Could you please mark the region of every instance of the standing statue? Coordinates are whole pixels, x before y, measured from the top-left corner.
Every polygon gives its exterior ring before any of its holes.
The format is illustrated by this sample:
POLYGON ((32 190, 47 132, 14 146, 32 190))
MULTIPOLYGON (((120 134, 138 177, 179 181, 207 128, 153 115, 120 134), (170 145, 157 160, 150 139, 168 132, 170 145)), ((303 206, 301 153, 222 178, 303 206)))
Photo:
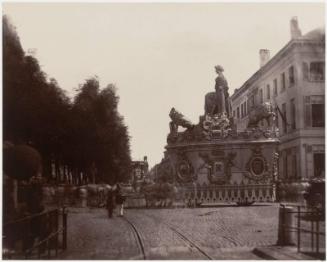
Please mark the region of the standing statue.
POLYGON ((218 76, 215 81, 215 92, 211 92, 205 95, 205 114, 214 115, 220 115, 224 114, 228 117, 230 117, 230 107, 229 102, 228 85, 227 81, 224 76, 223 73, 224 70, 222 66, 218 65, 214 67, 216 71, 218 75, 218 76))

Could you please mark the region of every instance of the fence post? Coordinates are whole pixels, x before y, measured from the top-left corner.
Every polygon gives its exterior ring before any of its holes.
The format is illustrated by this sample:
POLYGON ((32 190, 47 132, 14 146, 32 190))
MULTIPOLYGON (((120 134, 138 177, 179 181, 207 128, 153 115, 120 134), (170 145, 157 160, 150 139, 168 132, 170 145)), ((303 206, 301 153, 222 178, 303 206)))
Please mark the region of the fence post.
POLYGON ((88 206, 88 192, 86 188, 80 188, 79 192, 79 196, 81 200, 81 207, 83 207, 83 208, 88 206))
POLYGON ((301 238, 301 232, 300 228, 301 224, 300 219, 301 219, 300 217, 301 213, 300 210, 301 212, 300 208, 302 207, 298 206, 297 209, 297 244, 298 252, 300 252, 301 238))
POLYGON ((63 249, 66 250, 67 248, 67 214, 65 210, 65 207, 63 207, 63 212, 62 210, 63 218, 63 249))
POLYGON ((317 217, 316 224, 316 252, 318 255, 319 251, 319 220, 317 217))
POLYGON ((311 222, 311 251, 314 251, 314 223, 312 219, 311 222))
POLYGON ((288 245, 294 245, 292 237, 292 229, 289 227, 292 227, 293 223, 293 218, 292 213, 293 209, 291 207, 287 207, 283 205, 281 205, 279 209, 279 219, 278 232, 278 236, 277 245, 285 246, 288 245))
POLYGON ((58 233, 59 227, 59 209, 56 209, 55 216, 55 230, 56 234, 55 239, 55 247, 56 257, 58 254, 58 244, 59 240, 58 236, 59 232, 58 233))

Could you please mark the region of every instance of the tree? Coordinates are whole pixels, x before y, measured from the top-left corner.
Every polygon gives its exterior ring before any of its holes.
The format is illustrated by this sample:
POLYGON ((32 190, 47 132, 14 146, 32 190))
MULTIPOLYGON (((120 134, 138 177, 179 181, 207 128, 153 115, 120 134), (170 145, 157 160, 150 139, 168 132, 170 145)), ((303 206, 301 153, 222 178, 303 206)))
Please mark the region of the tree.
POLYGON ((115 86, 111 84, 100 91, 99 82, 96 77, 87 80, 81 87, 74 101, 74 111, 79 133, 76 138, 80 141, 79 148, 80 155, 78 157, 80 162, 82 161, 84 165, 80 167, 89 174, 93 163, 97 166, 98 173, 97 182, 104 181, 110 183, 114 183, 119 180, 123 180, 130 168, 131 161, 130 157, 129 140, 127 128, 123 123, 123 119, 118 113, 117 109, 119 98, 116 94, 116 90, 115 86))
POLYGON ((3 52, 4 56, 3 71, 3 139, 16 145, 23 144, 31 145, 42 155, 43 171, 44 176, 51 178, 51 172, 54 166, 57 181, 61 181, 61 172, 66 177, 71 173, 81 184, 86 181, 79 181, 80 173, 85 174, 91 181, 95 175, 96 182, 103 181, 113 183, 124 180, 130 169, 131 160, 130 155, 128 129, 124 124, 123 117, 119 115, 117 108, 119 100, 115 86, 111 84, 101 90, 98 78, 94 77, 86 80, 80 87, 73 101, 68 98, 55 79, 48 79, 47 75, 42 70, 37 59, 32 56, 25 55, 15 29, 7 18, 3 16, 3 52), (97 170, 96 175, 93 170, 97 170))

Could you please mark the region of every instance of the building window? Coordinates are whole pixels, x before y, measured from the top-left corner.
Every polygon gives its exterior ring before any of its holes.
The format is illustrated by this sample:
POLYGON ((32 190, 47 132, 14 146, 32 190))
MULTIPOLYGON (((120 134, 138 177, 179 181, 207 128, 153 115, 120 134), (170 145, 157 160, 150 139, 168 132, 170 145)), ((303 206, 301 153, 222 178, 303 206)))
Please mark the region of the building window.
POLYGON ((325 71, 325 64, 322 62, 312 62, 310 65, 310 80, 313 81, 324 81, 325 71))
POLYGON ((247 99, 247 110, 246 108, 247 113, 248 115, 248 113, 251 109, 250 104, 251 106, 251 100, 249 99, 247 99))
POLYGON ((287 164, 288 159, 286 150, 284 150, 283 153, 283 174, 285 179, 289 178, 288 177, 288 162, 287 164))
POLYGON ((238 106, 237 108, 237 119, 241 118, 240 117, 240 110, 238 106))
POLYGON ((292 177, 297 178, 297 158, 296 151, 293 151, 292 160, 292 177))
POLYGON ((314 153, 313 156, 314 164, 314 176, 317 177, 323 177, 324 179, 325 173, 324 175, 325 169, 325 153, 314 153))
POLYGON ((259 91, 259 99, 261 105, 263 102, 263 91, 261 88, 259 91))
POLYGON ((233 110, 233 116, 235 119, 235 110, 233 110))
POLYGON ((245 117, 244 116, 243 103, 241 103, 241 118, 245 117))
POLYGON ((305 108, 305 123, 306 127, 325 127, 325 121, 324 96, 307 96, 304 98, 305 108))
POLYGON ((266 91, 267 95, 267 99, 270 100, 270 85, 268 84, 266 88, 267 88, 267 93, 266 91))
POLYGON ((246 101, 242 103, 241 112, 242 117, 243 119, 246 115, 246 101))
POLYGON ((245 101, 244 104, 244 113, 246 117, 247 114, 247 101, 245 101))
POLYGON ((277 96, 278 94, 278 86, 277 79, 274 79, 274 83, 273 81, 274 85, 274 96, 277 96))
POLYGON ((287 122, 286 107, 286 103, 283 103, 282 106, 282 112, 284 120, 283 118, 282 121, 283 119, 282 124, 282 129, 284 134, 288 133, 287 132, 287 122))
POLYGON ((324 81, 325 77, 325 66, 324 62, 311 62, 309 67, 309 64, 303 61, 302 66, 303 79, 309 81, 324 81))
POLYGON ((294 68, 292 65, 289 69, 289 87, 290 87, 295 84, 294 69, 294 68))
POLYGON ((291 121, 291 129, 294 130, 296 129, 296 110, 295 99, 291 99, 290 101, 290 105, 291 121))
POLYGON ((286 86, 286 82, 285 73, 282 73, 281 76, 281 92, 283 92, 285 90, 286 86))
POLYGON ((243 106, 243 117, 247 116, 246 115, 246 105, 244 101, 243 106))
POLYGON ((312 127, 325 127, 324 105, 325 104, 312 104, 312 127))
POLYGON ((255 99, 254 95, 251 95, 248 100, 248 104, 247 102, 248 106, 248 110, 246 111, 250 112, 254 106, 255 104, 255 99))
POLYGON ((246 115, 246 105, 244 101, 243 106, 243 117, 247 116, 246 115))
POLYGON ((304 80, 308 80, 309 78, 309 68, 307 63, 305 62, 303 62, 302 65, 302 70, 303 78, 304 80))
POLYGON ((276 120, 275 124, 276 122, 276 127, 279 127, 279 114, 277 111, 276 116, 275 122, 276 120))

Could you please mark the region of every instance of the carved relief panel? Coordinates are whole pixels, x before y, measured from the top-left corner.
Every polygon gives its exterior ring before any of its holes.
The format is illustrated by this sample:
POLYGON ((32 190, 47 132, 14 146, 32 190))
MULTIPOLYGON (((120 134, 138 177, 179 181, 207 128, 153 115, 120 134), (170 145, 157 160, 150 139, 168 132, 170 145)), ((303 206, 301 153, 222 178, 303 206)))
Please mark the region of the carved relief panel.
POLYGON ((246 170, 249 171, 245 174, 249 179, 257 181, 266 180, 269 176, 269 168, 268 163, 266 159, 263 155, 260 147, 256 147, 252 149, 252 154, 248 161, 246 165, 246 170))
POLYGON ((186 183, 195 181, 196 179, 196 174, 194 173, 194 169, 192 165, 185 152, 181 152, 178 156, 178 158, 176 166, 176 170, 177 180, 182 183, 186 183))
POLYGON ((235 157, 237 153, 230 153, 226 155, 225 155, 223 151, 217 152, 219 151, 214 151, 210 153, 199 153, 199 156, 203 159, 204 163, 205 164, 201 165, 199 169, 207 168, 208 172, 208 179, 211 184, 225 184, 229 182, 231 175, 231 166, 233 165, 232 161, 235 157))

